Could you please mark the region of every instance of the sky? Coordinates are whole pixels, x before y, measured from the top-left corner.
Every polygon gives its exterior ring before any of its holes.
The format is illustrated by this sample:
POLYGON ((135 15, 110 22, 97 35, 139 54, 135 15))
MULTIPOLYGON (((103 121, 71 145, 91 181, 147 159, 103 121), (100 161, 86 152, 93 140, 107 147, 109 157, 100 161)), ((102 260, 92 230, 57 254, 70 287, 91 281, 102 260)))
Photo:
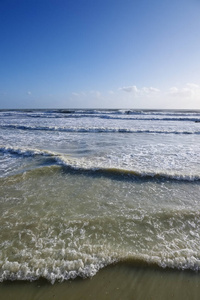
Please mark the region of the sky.
POLYGON ((0 109, 31 108, 107 108, 200 109, 200 0, 53 0, 0 0, 0 109))

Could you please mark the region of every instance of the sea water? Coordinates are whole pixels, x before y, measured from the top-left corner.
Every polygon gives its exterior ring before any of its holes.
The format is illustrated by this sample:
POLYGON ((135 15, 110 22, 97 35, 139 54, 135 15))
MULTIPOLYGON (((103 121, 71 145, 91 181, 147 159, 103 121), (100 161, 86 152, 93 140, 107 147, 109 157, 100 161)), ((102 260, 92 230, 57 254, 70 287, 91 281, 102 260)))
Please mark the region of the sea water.
POLYGON ((135 265, 155 266, 180 270, 190 269, 192 272, 200 270, 200 208, 200 111, 122 110, 1 110, 0 116, 0 281, 15 280, 26 280, 31 281, 42 278, 48 279, 52 283, 82 277, 92 277, 101 269, 113 263, 130 262, 135 265))

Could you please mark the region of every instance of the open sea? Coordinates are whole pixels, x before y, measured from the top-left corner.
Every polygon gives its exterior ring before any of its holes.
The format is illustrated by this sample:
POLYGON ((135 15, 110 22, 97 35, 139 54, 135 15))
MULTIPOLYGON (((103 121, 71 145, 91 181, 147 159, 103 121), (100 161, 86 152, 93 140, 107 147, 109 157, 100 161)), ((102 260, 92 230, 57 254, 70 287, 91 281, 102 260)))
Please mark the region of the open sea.
MULTIPOLYGON (((55 286, 63 286, 64 282, 78 283, 85 286, 93 283, 96 287, 102 279, 98 277, 105 272, 115 281, 116 293, 120 283, 124 282, 124 290, 130 290, 137 275, 128 276, 127 272, 136 272, 142 278, 141 271, 148 276, 149 272, 160 272, 167 270, 168 276, 172 279, 174 275, 189 274, 189 279, 198 280, 198 292, 200 287, 200 115, 200 111, 156 110, 71 110, 54 109, 50 110, 0 110, 0 283, 0 294, 5 292, 10 282, 38 282, 45 279, 55 286), (90 277, 89 281, 80 279, 90 277)), ((134 298, 124 292, 123 297, 119 297, 112 291, 112 297, 97 296, 92 299, 151 299, 144 296, 134 298)), ((88 292, 88 297, 78 298, 70 297, 61 299, 90 299, 88 292)), ((37 298, 32 295, 29 299, 46 299, 42 296, 37 298)), ((19 299, 4 296, 0 299, 19 299)), ((190 299, 200 299, 194 296, 190 299)))

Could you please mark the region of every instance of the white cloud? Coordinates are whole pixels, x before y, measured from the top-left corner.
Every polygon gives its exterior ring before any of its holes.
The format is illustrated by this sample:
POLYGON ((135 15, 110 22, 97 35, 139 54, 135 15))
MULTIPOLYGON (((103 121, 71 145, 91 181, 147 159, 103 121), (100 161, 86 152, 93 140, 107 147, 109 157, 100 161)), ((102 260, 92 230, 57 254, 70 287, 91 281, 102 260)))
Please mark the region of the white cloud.
POLYGON ((192 83, 187 83, 187 87, 189 87, 193 89, 200 89, 200 86, 196 84, 192 83))
POLYGON ((161 91, 160 90, 156 88, 152 87, 143 87, 141 90, 141 92, 143 92, 147 94, 157 93, 161 91))
POLYGON ((132 92, 137 93, 138 91, 137 87, 135 86, 125 86, 119 89, 129 93, 132 92))
POLYGON ((72 92, 72 96, 84 98, 85 97, 90 97, 88 96, 92 97, 90 96, 97 98, 101 97, 101 93, 100 92, 95 90, 93 90, 84 92, 83 91, 78 93, 76 92, 72 92))
POLYGON ((78 92, 72 92, 72 96, 79 97, 83 97, 87 96, 88 93, 81 91, 83 92, 76 93, 78 92))
POLYGON ((30 95, 28 96, 32 95, 31 91, 27 91, 27 95, 30 95))
POLYGON ((141 89, 137 88, 138 87, 134 85, 132 86, 125 86, 119 89, 120 90, 130 93, 132 93, 136 96, 148 96, 155 95, 155 94, 160 92, 160 90, 156 88, 152 87, 142 87, 141 89))
POLYGON ((175 87, 171 87, 169 90, 169 93, 168 93, 170 96, 179 98, 180 97, 185 98, 189 98, 197 96, 199 97, 200 95, 200 86, 196 84, 192 83, 188 83, 183 87, 179 88, 175 87))
POLYGON ((193 83, 188 83, 182 86, 172 86, 171 88, 163 89, 162 90, 156 87, 150 86, 143 86, 139 89, 136 85, 124 86, 119 88, 115 90, 107 90, 107 92, 103 91, 93 90, 84 91, 77 92, 73 92, 70 99, 72 107, 100 107, 104 108, 108 107, 111 108, 115 107, 124 108, 133 108, 131 107, 140 108, 172 108, 179 108, 186 109, 199 108, 200 102, 200 85, 193 83))
POLYGON ((98 98, 102 95, 101 94, 99 91, 92 90, 89 92, 90 94, 91 95, 98 98))
POLYGON ((169 92, 170 96, 177 97, 191 97, 193 94, 192 90, 191 90, 187 88, 178 89, 177 87, 172 87, 169 92))

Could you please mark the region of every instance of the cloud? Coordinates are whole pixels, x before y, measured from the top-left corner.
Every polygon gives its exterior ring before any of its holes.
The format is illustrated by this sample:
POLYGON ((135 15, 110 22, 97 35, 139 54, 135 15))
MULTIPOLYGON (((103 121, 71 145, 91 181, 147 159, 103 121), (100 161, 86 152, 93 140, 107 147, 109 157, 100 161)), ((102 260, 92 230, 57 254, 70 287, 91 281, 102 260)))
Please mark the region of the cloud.
POLYGON ((75 96, 79 96, 81 94, 74 92, 72 92, 72 95, 75 96))
POLYGON ((184 88, 180 89, 176 87, 172 87, 171 89, 170 87, 169 95, 175 97, 191 97, 193 94, 192 90, 188 89, 189 88, 184 88))
POLYGON ((83 97, 87 96, 87 93, 82 91, 83 92, 72 92, 72 96, 79 97, 83 97))
POLYGON ((91 107, 107 107, 111 108, 116 107, 124 107, 128 108, 132 107, 139 108, 181 108, 190 109, 199 107, 200 99, 200 85, 193 83, 188 83, 181 86, 169 86, 165 89, 160 89, 156 87, 152 86, 143 86, 139 87, 135 85, 131 85, 123 86, 117 89, 115 89, 104 91, 93 90, 81 91, 71 93, 70 101, 72 107, 84 107, 82 106, 91 107))
POLYGON ((187 83, 187 87, 189 87, 193 89, 200 89, 200 86, 196 84, 192 83, 187 83))
POLYGON ((101 94, 99 91, 92 90, 89 92, 90 94, 91 95, 98 98, 102 95, 101 94))
POLYGON ((190 98, 196 96, 200 96, 200 86, 196 84, 192 83, 188 83, 184 86, 186 87, 179 88, 175 87, 171 87, 168 94, 173 97, 175 97, 190 98))
POLYGON ((159 89, 152 87, 143 87, 141 90, 141 92, 143 92, 147 94, 155 93, 159 93, 161 91, 159 89))
POLYGON ((161 91, 157 88, 151 87, 143 87, 139 89, 140 88, 136 88, 138 87, 134 85, 132 86, 125 86, 119 89, 120 90, 124 91, 128 93, 132 93, 136 96, 149 96, 154 95, 160 92, 161 91))
POLYGON ((122 90, 129 93, 132 92, 137 93, 138 91, 137 87, 135 86, 125 86, 121 88, 118 90, 122 90))
POLYGON ((116 93, 112 90, 109 90, 108 93, 110 95, 114 95, 116 93))
POLYGON ((83 97, 81 98, 86 97, 92 97, 90 96, 97 98, 101 97, 101 93, 100 92, 95 90, 93 90, 84 92, 83 91, 78 93, 76 92, 72 92, 72 96, 79 97, 83 97))
POLYGON ((27 91, 27 95, 31 96, 32 95, 31 91, 27 91))

